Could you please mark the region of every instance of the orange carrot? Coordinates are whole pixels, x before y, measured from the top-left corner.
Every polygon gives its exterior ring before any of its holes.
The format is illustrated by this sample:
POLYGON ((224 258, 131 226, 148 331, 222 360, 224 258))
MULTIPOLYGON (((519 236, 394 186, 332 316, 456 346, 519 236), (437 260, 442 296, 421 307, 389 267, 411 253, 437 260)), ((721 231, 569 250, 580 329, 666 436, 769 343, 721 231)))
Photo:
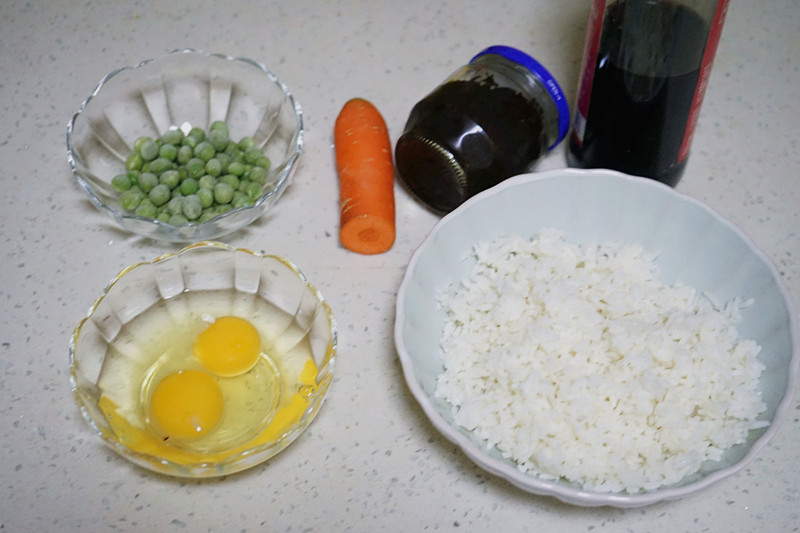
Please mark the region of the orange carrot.
POLYGON ((389 134, 384 120, 379 111, 369 102, 360 98, 353 98, 345 104, 335 122, 334 135, 337 168, 340 186, 340 241, 345 248, 363 254, 378 254, 391 249, 395 239, 394 169, 389 134))

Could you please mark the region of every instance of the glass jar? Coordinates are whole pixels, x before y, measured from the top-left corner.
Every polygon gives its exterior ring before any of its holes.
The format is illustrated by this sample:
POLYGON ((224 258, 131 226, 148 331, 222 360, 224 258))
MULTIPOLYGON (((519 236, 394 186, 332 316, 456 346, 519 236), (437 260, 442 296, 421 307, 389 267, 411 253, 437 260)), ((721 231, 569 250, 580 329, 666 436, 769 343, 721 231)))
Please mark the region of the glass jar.
POLYGON ((510 177, 528 171, 545 154, 562 140, 569 127, 569 109, 561 88, 545 68, 527 54, 508 46, 492 46, 479 53, 467 64, 461 67, 412 108, 404 130, 395 147, 395 159, 400 178, 414 196, 435 212, 447 213, 475 194, 489 188, 510 177))

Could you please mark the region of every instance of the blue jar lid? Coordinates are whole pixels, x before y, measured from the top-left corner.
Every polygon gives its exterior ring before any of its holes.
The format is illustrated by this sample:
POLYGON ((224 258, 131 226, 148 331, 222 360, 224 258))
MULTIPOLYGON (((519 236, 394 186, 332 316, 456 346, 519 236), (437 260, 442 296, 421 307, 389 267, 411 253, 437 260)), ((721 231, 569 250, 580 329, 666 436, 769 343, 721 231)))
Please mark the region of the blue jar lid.
POLYGON ((558 136, 554 144, 548 148, 548 151, 552 150, 566 135, 569 128, 570 116, 568 104, 563 92, 553 76, 537 61, 532 57, 517 49, 508 46, 496 45, 485 49, 472 58, 471 63, 481 56, 489 54, 499 55, 523 66, 533 73, 541 81, 548 91, 558 111, 558 136))

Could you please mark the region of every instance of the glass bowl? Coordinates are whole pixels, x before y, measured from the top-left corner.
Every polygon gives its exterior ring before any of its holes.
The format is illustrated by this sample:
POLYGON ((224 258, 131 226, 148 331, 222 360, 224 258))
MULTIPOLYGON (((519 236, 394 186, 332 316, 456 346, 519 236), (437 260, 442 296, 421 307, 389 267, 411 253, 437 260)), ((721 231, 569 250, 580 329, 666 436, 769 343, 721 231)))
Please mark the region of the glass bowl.
POLYGON ((182 48, 134 66, 116 69, 103 78, 68 123, 66 140, 69 163, 78 182, 94 205, 125 229, 137 234, 166 241, 186 243, 217 238, 246 226, 260 216, 278 200, 290 182, 303 147, 303 123, 300 105, 276 75, 258 61, 182 48), (228 124, 232 141, 250 135, 272 164, 255 204, 230 210, 202 223, 190 222, 175 226, 157 219, 138 216, 121 208, 119 195, 111 186, 112 177, 126 171, 125 160, 132 153, 135 140, 144 136, 158 138, 170 129, 179 128, 186 134, 194 126, 208 131, 213 121, 223 121, 228 124))
POLYGON ((201 242, 122 270, 109 284, 76 327, 70 341, 70 370, 73 393, 84 419, 113 450, 134 463, 155 472, 182 477, 204 478, 230 474, 260 464, 288 446, 306 429, 318 413, 332 379, 337 348, 337 331, 331 309, 321 294, 290 261, 276 256, 264 255, 214 242, 201 242), (191 341, 202 328, 218 317, 232 315, 250 321, 260 332, 262 356, 257 365, 241 376, 215 378, 224 394, 223 417, 208 436, 192 442, 169 440, 153 426, 148 403, 147 383, 157 383, 157 376, 192 368, 191 341), (239 412, 235 402, 243 401, 256 405, 246 424, 228 424, 225 417, 239 412))
MULTIPOLYGON (((531 493, 551 496, 568 503, 583 506, 637 507, 686 496, 745 468, 775 433, 789 411, 796 387, 800 354, 796 314, 790 297, 772 263, 741 230, 701 203, 655 181, 604 170, 561 169, 515 177, 471 199, 439 221, 412 256, 398 292, 395 331, 395 341, 408 387, 436 428, 482 468, 531 493), (567 242, 586 245, 610 242, 640 244, 646 251, 657 254, 655 262, 662 283, 685 283, 716 302, 753 301, 741 310, 741 320, 736 326, 740 336, 757 342, 762 347, 758 359, 765 367, 758 380, 758 390, 767 409, 757 418, 768 425, 750 430, 744 441, 727 449, 718 461, 706 460, 697 471, 668 486, 634 492, 606 492, 587 490, 576 483, 519 469, 516 463, 471 431, 457 424, 450 404, 436 393, 438 377, 444 372, 440 343, 447 316, 437 297, 448 283, 466 280, 475 264, 473 245, 513 234, 529 239, 545 228, 559 228, 567 242)), ((480 284, 480 280, 471 279, 468 283, 480 284)))

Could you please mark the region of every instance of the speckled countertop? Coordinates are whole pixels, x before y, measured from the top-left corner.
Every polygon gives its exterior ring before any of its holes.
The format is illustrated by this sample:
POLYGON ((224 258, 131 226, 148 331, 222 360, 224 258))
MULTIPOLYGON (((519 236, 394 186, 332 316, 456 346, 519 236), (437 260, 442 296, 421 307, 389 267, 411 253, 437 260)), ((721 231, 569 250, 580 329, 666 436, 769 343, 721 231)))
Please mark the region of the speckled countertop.
MULTIPOLYGON (((501 43, 525 49, 552 71, 573 101, 590 1, 348 0, 340 2, 312 1, 38 1, 4 0, 0 5, 0 223, 3 244, 0 280, 0 525, 1 531, 538 531, 612 532, 629 531, 798 531, 800 524, 800 406, 797 399, 778 434, 747 469, 686 499, 634 510, 578 508, 526 493, 479 469, 433 429, 404 385, 392 338, 396 290, 410 255, 438 219, 397 189, 398 239, 390 253, 365 257, 345 251, 338 243, 338 193, 332 148, 333 121, 344 101, 359 94, 379 106, 395 140, 413 103, 484 46, 501 43), (316 283, 334 307, 340 327, 340 353, 332 388, 320 415, 305 434, 275 459, 242 474, 215 481, 177 481, 139 470, 104 447, 86 426, 72 400, 67 369, 69 334, 106 282, 123 267, 177 248, 121 233, 91 205, 72 177, 65 156, 65 123, 102 76, 113 69, 183 46, 252 57, 270 66, 292 89, 305 110, 306 150, 294 182, 271 214, 223 241, 289 257, 316 283)), ((800 293, 800 107, 795 90, 800 86, 798 11, 796 0, 732 1, 686 174, 677 189, 703 201, 743 228, 775 263, 795 301, 800 293)), ((563 148, 540 163, 539 170, 565 166, 563 148)))

